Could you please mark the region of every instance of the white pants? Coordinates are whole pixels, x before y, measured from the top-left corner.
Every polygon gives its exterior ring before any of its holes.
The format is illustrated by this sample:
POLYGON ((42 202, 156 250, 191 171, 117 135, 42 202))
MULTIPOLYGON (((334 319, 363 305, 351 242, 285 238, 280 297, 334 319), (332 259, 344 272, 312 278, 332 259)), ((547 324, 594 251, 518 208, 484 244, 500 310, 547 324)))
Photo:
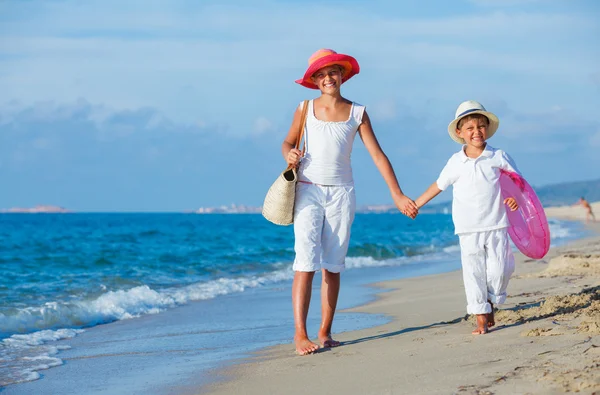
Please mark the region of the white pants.
POLYGON ((349 244, 352 223, 355 215, 355 194, 353 186, 324 186, 316 184, 309 184, 298 182, 296 189, 294 216, 295 251, 296 255, 293 266, 293 271, 310 272, 318 271, 322 268, 333 273, 341 273, 345 268, 345 260, 349 244))
POLYGON ((467 301, 467 314, 483 314, 492 312, 488 300, 495 304, 503 304, 506 299, 506 290, 510 277, 514 270, 515 264, 506 228, 490 231, 459 234, 462 261, 463 277, 467 301))

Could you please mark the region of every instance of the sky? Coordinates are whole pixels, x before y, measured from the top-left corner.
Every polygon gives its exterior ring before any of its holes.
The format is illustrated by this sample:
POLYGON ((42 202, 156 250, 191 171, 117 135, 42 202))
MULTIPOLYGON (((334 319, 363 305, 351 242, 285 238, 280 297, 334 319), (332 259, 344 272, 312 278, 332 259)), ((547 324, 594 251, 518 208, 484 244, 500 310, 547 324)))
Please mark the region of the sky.
MULTIPOLYGON (((461 148, 446 133, 459 102, 477 99, 500 118, 500 129, 488 143, 509 152, 528 181, 535 186, 600 178, 600 44, 600 2, 593 0, 329 0, 276 1, 108 0, 0 0, 0 208, 56 205, 77 211, 180 211, 231 204, 260 206, 271 183, 286 165, 279 151, 297 105, 303 100, 317 97, 318 92, 293 83, 304 74, 310 54, 323 47, 356 57, 362 72, 342 86, 342 95, 366 106, 379 142, 392 163, 404 193, 415 199, 434 181, 450 156, 461 148)), ((389 191, 361 141, 357 138, 352 158, 358 205, 392 203, 389 191)), ((446 192, 437 201, 451 199, 446 192)))

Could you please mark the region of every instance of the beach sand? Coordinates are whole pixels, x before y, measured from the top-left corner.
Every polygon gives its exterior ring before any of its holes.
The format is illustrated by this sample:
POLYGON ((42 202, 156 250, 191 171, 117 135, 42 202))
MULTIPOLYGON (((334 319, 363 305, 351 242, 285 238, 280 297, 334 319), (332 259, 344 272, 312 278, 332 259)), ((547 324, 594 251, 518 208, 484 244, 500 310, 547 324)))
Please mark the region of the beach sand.
MULTIPOLYGON (((353 309, 355 311, 389 315, 393 320, 388 324, 364 330, 343 333, 334 337, 343 342, 342 346, 302 357, 295 355, 293 344, 281 345, 262 351, 232 367, 211 373, 217 382, 196 391, 203 394, 507 394, 600 393, 600 237, 594 237, 551 250, 543 260, 532 260, 517 254, 517 267, 509 286, 509 298, 496 315, 496 325, 488 335, 470 335, 475 321, 466 315, 465 298, 460 272, 391 281, 374 285, 383 291, 375 302, 353 309)), ((549 209, 548 215, 564 218, 580 218, 581 207, 563 207, 556 213, 549 209)), ((589 224, 591 229, 600 235, 600 223, 589 224)), ((317 300, 312 308, 318 308, 317 300)))
MULTIPOLYGON (((546 213, 548 217, 561 218, 573 220, 585 220, 587 211, 581 206, 561 206, 557 207, 550 207, 545 209, 546 213)), ((590 203, 593 212, 597 220, 600 220, 600 202, 590 203)))

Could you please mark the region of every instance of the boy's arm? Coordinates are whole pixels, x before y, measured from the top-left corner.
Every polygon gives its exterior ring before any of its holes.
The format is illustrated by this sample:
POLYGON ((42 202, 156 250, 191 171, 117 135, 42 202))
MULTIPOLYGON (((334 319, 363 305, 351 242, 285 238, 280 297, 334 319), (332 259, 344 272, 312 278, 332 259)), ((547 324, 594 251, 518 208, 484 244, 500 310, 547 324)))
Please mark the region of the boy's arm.
POLYGON ((454 155, 447 162, 445 166, 442 170, 437 180, 432 184, 428 188, 416 201, 417 206, 419 209, 451 185, 453 185, 458 179, 460 174, 455 165, 454 155))
POLYGON ((381 148, 376 138, 371 125, 370 119, 366 111, 363 114, 362 122, 358 130, 360 136, 367 150, 371 156, 373 161, 384 179, 389 189, 395 204, 402 213, 414 219, 418 212, 415 202, 406 196, 405 196, 400 187, 396 176, 392 166, 389 160, 381 148))
POLYGON ((516 173, 520 175, 521 175, 521 173, 517 167, 515 161, 504 151, 502 151, 502 169, 516 173))
POLYGON ((419 209, 422 207, 435 197, 440 193, 443 191, 438 187, 437 182, 434 182, 420 197, 416 199, 415 203, 419 209))

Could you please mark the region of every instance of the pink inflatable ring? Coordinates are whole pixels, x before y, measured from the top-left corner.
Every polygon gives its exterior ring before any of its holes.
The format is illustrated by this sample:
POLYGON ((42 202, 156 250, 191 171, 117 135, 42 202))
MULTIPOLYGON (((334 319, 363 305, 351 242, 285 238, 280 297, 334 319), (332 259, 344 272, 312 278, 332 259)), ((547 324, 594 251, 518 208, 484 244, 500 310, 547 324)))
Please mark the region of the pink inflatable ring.
POLYGON ((513 211, 506 207, 508 218, 510 225, 508 232, 513 242, 520 251, 525 255, 531 258, 540 259, 544 257, 548 251, 550 246, 550 232, 546 216, 542 205, 533 189, 524 178, 517 174, 509 171, 501 170, 500 181, 501 192, 503 199, 511 197, 515 199, 519 207, 517 210, 513 211))

